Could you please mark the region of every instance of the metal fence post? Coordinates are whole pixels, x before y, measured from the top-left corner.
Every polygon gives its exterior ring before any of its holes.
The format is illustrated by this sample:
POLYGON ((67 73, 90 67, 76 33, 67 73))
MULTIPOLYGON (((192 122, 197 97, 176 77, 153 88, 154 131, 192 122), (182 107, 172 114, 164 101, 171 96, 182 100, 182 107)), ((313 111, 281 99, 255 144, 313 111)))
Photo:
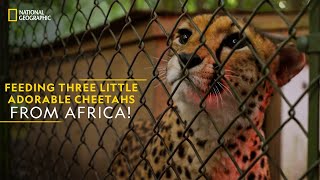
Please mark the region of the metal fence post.
MULTIPOLYGON (((320 95, 319 88, 319 78, 316 84, 315 82, 310 90, 309 95, 309 110, 308 131, 309 129, 308 138, 308 168, 314 168, 310 172, 308 176, 309 180, 319 180, 319 165, 314 166, 319 158, 319 106, 319 99, 320 95)), ((309 39, 308 44, 309 49, 319 49, 313 52, 310 52, 309 56, 310 74, 310 83, 320 74, 320 58, 319 43, 319 39, 315 41, 309 39)), ((319 36, 320 30, 320 1, 314 0, 309 12, 310 32, 310 39, 314 39, 313 36, 319 36)))
MULTIPOLYGON (((0 120, 9 120, 9 107, 7 103, 8 101, 8 94, 4 92, 4 83, 8 82, 9 64, 8 41, 8 32, 9 28, 8 19, 8 10, 9 4, 8 0, 0 1, 0 59, 1 63, 0 70, 0 105, 1 103, 0 110, 0 120)), ((9 128, 7 124, 0 123, 0 179, 9 179, 9 128)))

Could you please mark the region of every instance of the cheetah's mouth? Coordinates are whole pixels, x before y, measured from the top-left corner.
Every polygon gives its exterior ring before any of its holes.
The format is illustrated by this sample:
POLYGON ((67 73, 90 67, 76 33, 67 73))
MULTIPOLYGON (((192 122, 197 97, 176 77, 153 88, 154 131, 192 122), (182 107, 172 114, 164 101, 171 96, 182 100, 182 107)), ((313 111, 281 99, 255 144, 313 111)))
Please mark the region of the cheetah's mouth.
POLYGON ((224 85, 221 81, 221 80, 217 78, 219 77, 215 74, 210 83, 209 82, 210 94, 216 95, 221 94, 224 90, 224 85))

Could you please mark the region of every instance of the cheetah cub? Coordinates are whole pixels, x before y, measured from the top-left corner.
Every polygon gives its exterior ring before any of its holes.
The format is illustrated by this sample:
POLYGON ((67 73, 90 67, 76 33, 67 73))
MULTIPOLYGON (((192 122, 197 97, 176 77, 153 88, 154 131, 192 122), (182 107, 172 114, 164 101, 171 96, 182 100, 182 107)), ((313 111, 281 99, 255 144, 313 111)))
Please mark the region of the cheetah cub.
MULTIPOLYGON (((218 16, 211 20, 212 15, 200 15, 193 18, 193 22, 185 21, 178 27, 173 37, 172 43, 173 54, 167 65, 167 82, 171 85, 175 107, 168 110, 159 117, 155 124, 148 120, 134 120, 132 129, 125 135, 118 148, 114 159, 111 163, 108 176, 112 179, 210 179, 222 180, 237 179, 270 179, 268 160, 264 154, 267 150, 263 144, 264 134, 262 130, 265 110, 272 94, 274 85, 281 86, 285 84, 303 68, 306 62, 303 54, 298 51, 295 46, 289 45, 282 47, 278 54, 273 57, 277 47, 271 40, 258 33, 251 27, 247 27, 242 35, 238 27, 228 16, 218 16)), ((245 25, 243 21, 237 20, 241 28, 245 25)))

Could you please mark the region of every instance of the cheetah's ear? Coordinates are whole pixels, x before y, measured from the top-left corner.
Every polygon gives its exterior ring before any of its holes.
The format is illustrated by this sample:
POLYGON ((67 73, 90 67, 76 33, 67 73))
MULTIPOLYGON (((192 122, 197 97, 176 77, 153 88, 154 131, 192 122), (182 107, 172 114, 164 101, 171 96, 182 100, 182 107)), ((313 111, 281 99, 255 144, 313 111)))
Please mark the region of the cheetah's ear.
POLYGON ((279 64, 278 68, 276 72, 277 82, 278 86, 282 86, 286 84, 288 82, 297 74, 302 70, 306 63, 305 53, 299 52, 295 45, 291 44, 282 48, 279 53, 279 64))

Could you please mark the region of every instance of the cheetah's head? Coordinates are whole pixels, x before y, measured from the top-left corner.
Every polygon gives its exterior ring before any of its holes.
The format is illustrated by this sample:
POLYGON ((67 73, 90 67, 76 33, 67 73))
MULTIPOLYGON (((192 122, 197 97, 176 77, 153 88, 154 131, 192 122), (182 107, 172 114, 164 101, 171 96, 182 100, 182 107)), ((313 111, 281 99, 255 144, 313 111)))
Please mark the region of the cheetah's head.
POLYGON ((174 95, 174 101, 179 102, 188 103, 194 106, 199 106, 199 104, 205 104, 206 108, 223 110, 232 104, 236 107, 239 105, 239 100, 252 98, 255 96, 263 95, 262 99, 266 98, 264 94, 268 93, 272 89, 271 80, 276 85, 281 86, 285 84, 303 68, 305 64, 305 59, 303 54, 299 52, 294 46, 287 45, 281 48, 278 54, 276 53, 278 46, 270 40, 258 33, 250 26, 245 29, 243 35, 240 32, 245 23, 238 19, 236 24, 227 16, 217 16, 211 20, 212 15, 203 15, 194 17, 192 22, 188 20, 182 23, 177 29, 173 37, 173 43, 172 47, 174 52, 167 66, 167 81, 172 87, 174 95), (209 22, 210 26, 206 27, 209 22))

